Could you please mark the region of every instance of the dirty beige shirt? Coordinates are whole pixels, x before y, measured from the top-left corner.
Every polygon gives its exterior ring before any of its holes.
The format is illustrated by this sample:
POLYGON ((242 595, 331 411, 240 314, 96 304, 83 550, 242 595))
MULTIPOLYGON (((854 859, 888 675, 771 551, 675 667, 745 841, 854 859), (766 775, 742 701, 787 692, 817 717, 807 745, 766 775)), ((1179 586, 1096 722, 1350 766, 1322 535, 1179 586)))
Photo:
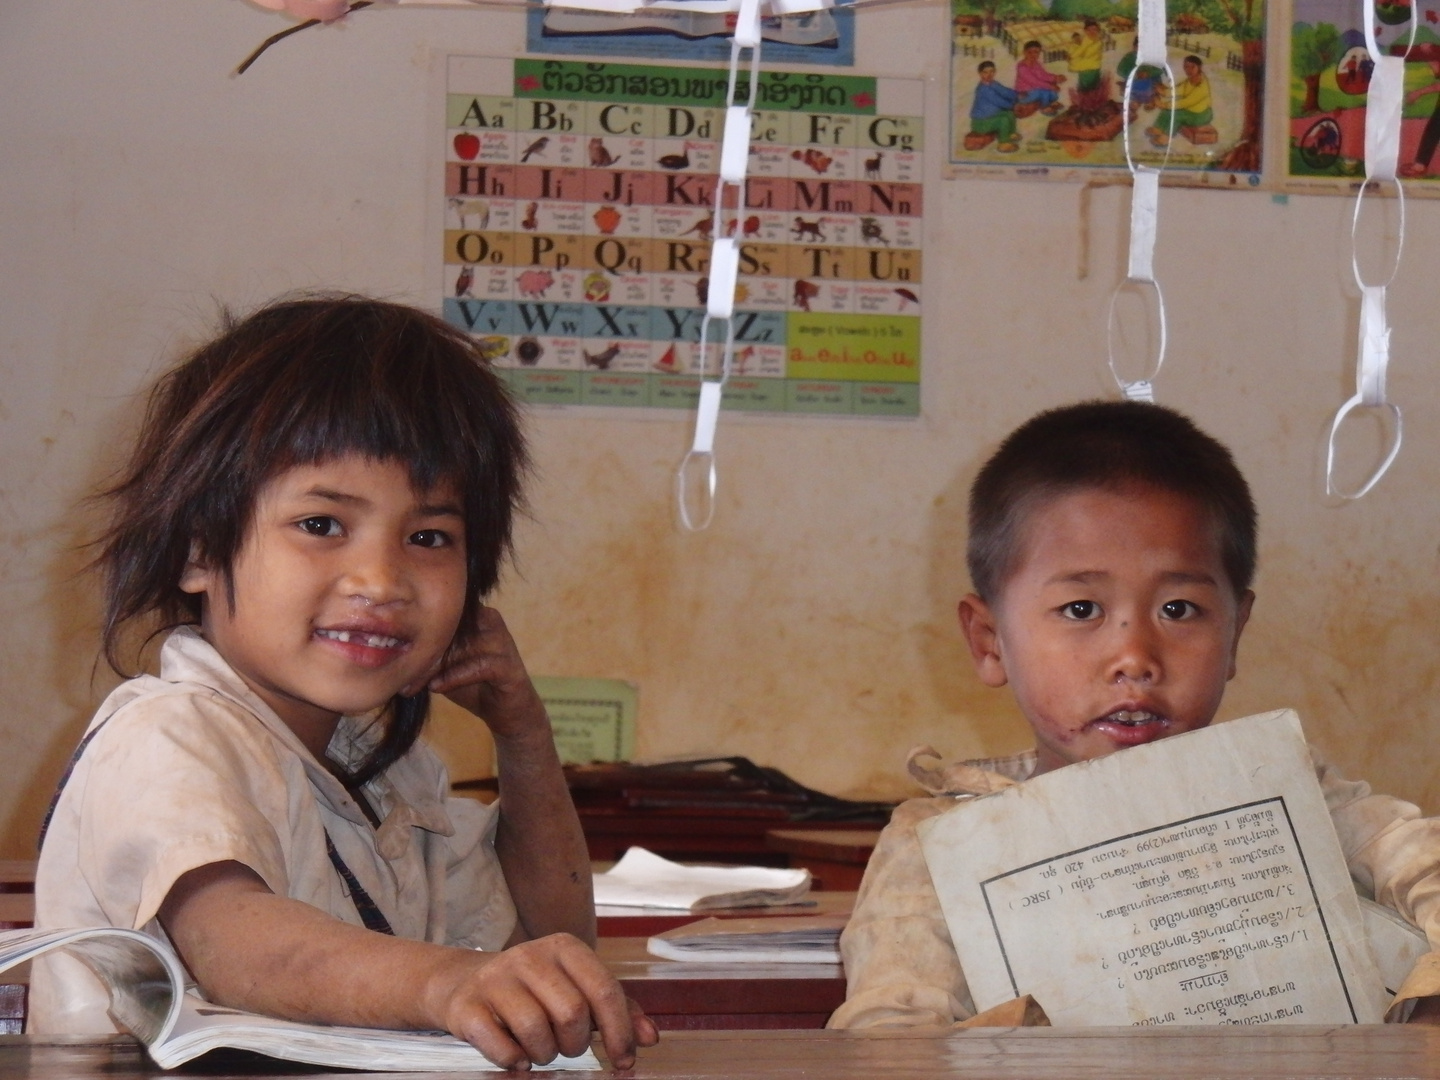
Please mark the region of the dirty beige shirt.
MULTIPOLYGON (((324 850, 327 830, 343 860, 401 937, 490 950, 502 949, 516 924, 516 914, 493 845, 499 807, 448 797, 448 777, 435 754, 421 743, 363 789, 383 824, 376 831, 340 782, 313 757, 277 715, 255 696, 193 628, 180 628, 163 645, 160 676, 142 676, 122 684, 104 702, 89 728, 99 729, 73 768, 50 822, 36 874, 36 926, 43 929, 107 925, 138 929, 165 940, 155 915, 174 882, 189 869, 233 859, 255 871, 275 894, 299 899, 351 924, 361 925, 360 915, 324 850)), ((107 1033, 116 1030, 107 1014, 108 994, 88 968, 70 956, 53 953, 33 965, 28 1026, 33 1033, 107 1033)), ((357 764, 378 736, 370 720, 344 717, 328 750, 341 763, 357 764)))
MULTIPOLYGON (((944 769, 921 769, 912 763, 912 771, 936 797, 911 799, 897 807, 868 864, 851 919, 840 941, 848 985, 846 1002, 830 1017, 829 1028, 947 1025, 974 1015, 975 1008, 915 833, 918 823, 954 807, 958 798, 1031 778, 1037 763, 1032 751, 1010 757, 967 762, 944 769)), ((1358 893, 1393 909, 1426 932, 1433 950, 1440 948, 1440 819, 1423 819, 1417 806, 1387 796, 1373 795, 1367 783, 1344 780, 1334 768, 1316 760, 1317 775, 1358 893)), ((1420 959, 1395 1001, 1440 994, 1440 952, 1433 951, 1420 959)))

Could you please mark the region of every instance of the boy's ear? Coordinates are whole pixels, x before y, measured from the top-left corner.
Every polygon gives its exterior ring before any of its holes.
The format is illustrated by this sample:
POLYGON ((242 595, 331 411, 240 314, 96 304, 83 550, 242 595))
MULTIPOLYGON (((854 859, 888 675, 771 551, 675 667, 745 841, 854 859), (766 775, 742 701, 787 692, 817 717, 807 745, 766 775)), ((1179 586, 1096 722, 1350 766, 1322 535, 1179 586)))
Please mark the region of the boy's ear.
POLYGON ((1237 672, 1237 665, 1238 647, 1241 636, 1250 616, 1255 596, 1253 590, 1246 590, 1239 598, 1235 620, 1235 627, 1231 645, 1227 681, 1234 678, 1237 672))
POLYGON ((198 545, 192 541, 186 564, 178 583, 180 589, 186 593, 199 594, 208 592, 214 583, 214 577, 209 567, 200 560, 198 545))
POLYGON ((994 612, 988 603, 976 594, 972 593, 963 597, 958 606, 959 621, 978 675, 985 685, 994 688, 1003 687, 1007 682, 994 612))

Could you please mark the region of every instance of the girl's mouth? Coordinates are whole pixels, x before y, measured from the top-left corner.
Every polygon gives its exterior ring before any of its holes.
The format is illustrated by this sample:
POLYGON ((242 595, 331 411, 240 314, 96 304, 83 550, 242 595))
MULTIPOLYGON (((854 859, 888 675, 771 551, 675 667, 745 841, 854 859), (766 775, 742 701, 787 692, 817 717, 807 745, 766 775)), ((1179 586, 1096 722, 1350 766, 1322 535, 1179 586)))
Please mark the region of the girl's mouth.
POLYGON ((318 636, 344 644, 354 644, 376 649, 391 649, 401 645, 401 639, 383 635, 347 630, 339 630, 319 629, 315 631, 318 636))

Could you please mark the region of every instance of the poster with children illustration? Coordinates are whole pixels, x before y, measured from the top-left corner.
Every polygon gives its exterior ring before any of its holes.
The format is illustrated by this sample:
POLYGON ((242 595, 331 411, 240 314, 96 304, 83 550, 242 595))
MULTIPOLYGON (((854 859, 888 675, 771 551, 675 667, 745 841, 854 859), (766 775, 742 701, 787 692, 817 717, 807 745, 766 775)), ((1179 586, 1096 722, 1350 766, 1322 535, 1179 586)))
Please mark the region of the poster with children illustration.
MULTIPOLYGON (((1362 0, 1295 0, 1290 38, 1287 188, 1300 191, 1352 192, 1364 181, 1365 108, 1374 64, 1366 48, 1362 0)), ((1415 15, 1419 21, 1411 44, 1412 0, 1395 0, 1376 4, 1376 39, 1383 53, 1406 57, 1398 173, 1407 182, 1406 193, 1440 195, 1440 157, 1435 153, 1440 146, 1440 13, 1431 8, 1415 15)))
POLYGON ((1252 187, 1261 182, 1265 64, 1265 0, 1169 0, 1166 37, 1172 70, 1136 65, 1137 0, 951 0, 952 63, 949 174, 1070 180, 1126 171, 1126 138, 1135 160, 1155 165, 1165 162, 1167 181, 1252 187), (1123 93, 1133 72, 1128 116, 1123 93))

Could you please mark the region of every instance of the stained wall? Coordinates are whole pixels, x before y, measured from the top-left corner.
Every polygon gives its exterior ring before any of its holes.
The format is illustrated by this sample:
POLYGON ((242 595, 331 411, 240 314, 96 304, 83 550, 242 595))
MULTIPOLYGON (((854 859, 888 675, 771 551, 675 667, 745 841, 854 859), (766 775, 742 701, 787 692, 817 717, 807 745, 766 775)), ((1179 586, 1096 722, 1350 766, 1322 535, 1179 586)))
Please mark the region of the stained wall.
MULTIPOLYGON (((741 752, 836 794, 901 795, 904 751, 924 741, 955 757, 1023 748, 1025 734, 1003 693, 982 688, 970 672, 954 628, 954 603, 965 590, 963 496, 977 465, 1008 429, 1041 407, 1114 392, 1106 369, 1105 308, 1122 264, 1124 193, 1114 188, 940 180, 947 59, 942 5, 887 6, 861 19, 860 69, 926 79, 929 126, 923 417, 907 422, 727 418, 721 428, 719 509, 709 532, 687 536, 673 524, 672 474, 689 440, 689 419, 534 413, 531 426, 537 469, 516 563, 498 596, 534 672, 626 678, 640 685, 640 757, 741 752)), ((494 10, 371 10, 345 27, 296 34, 238 80, 226 73, 281 21, 238 0, 16 0, 0 18, 0 425, 0 688, 0 856, 24 856, 64 759, 112 678, 97 661, 95 584, 78 574, 94 515, 80 501, 112 467, 137 415, 137 388, 213 324, 217 301, 243 309, 287 289, 336 286, 424 303, 432 240, 426 232, 426 163, 433 150, 435 64, 445 51, 509 56, 524 46, 519 16, 494 10)), ((1434 692, 1440 641, 1439 379, 1431 362, 1440 324, 1427 262, 1440 237, 1440 204, 1411 203, 1406 260, 1392 295, 1395 398, 1406 406, 1406 445, 1393 471, 1365 501, 1348 505, 1323 495, 1323 441, 1332 411, 1350 391, 1358 303, 1348 272, 1349 203, 1313 195, 1277 202, 1266 192, 1165 192, 1157 263, 1169 303, 1171 347, 1159 394, 1231 445, 1255 488, 1263 519, 1259 599, 1224 715, 1295 705, 1314 741, 1352 772, 1434 809, 1440 806, 1440 708, 1434 692)), ((446 726, 457 768, 484 768, 484 742, 452 719, 446 726)))

